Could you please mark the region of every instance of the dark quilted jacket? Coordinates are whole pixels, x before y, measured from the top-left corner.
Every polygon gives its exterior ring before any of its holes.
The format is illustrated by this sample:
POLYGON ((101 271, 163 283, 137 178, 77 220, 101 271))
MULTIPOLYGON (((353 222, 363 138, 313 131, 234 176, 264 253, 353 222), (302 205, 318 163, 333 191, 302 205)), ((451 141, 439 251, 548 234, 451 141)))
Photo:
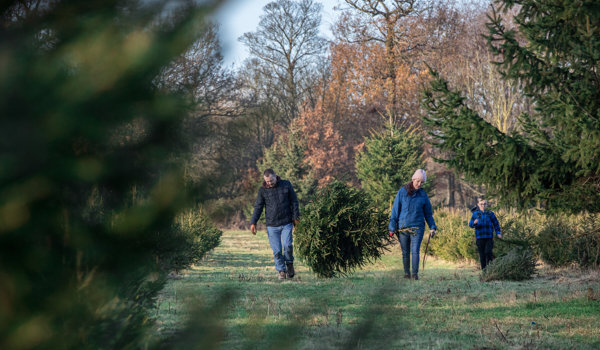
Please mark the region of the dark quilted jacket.
POLYGON ((292 220, 299 219, 299 206, 296 194, 290 182, 286 180, 278 180, 276 184, 273 188, 266 188, 264 184, 259 189, 256 201, 254 205, 254 211, 251 220, 251 224, 256 224, 262 213, 263 208, 265 208, 265 218, 267 226, 280 226, 292 223, 292 220))

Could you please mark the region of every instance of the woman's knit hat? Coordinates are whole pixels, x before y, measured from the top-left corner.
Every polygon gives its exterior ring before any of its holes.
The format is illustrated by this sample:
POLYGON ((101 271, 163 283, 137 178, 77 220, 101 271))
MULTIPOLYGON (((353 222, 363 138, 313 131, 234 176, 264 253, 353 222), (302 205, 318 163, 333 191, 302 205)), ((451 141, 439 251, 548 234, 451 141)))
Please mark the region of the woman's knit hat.
POLYGON ((423 180, 423 183, 425 183, 427 178, 426 173, 423 169, 417 169, 413 175, 412 174, 412 179, 419 179, 419 178, 423 180))

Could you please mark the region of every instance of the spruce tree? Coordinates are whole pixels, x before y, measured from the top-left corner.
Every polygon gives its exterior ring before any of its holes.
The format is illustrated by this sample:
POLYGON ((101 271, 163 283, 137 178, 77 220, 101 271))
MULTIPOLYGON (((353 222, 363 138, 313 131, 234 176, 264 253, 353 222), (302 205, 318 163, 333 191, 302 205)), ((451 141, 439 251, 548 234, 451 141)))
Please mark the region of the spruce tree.
POLYGON ((526 247, 519 246, 512 249, 505 255, 494 260, 482 270, 481 279, 483 281, 492 281, 499 280, 520 281, 530 279, 537 273, 537 267, 536 258, 532 250, 526 247))
POLYGON ((546 209, 572 212, 585 211, 600 212, 600 102, 600 3, 594 0, 566 2, 532 0, 510 1, 495 1, 494 10, 489 16, 487 41, 491 52, 499 58, 496 63, 504 78, 518 83, 524 94, 534 102, 534 112, 520 115, 518 131, 504 135, 465 105, 464 99, 459 92, 453 91, 435 72, 431 87, 425 91, 423 105, 426 109, 425 122, 431 129, 432 143, 440 149, 448 152, 449 156, 442 160, 475 182, 483 184, 505 204, 526 208, 537 204, 546 209), (518 29, 507 29, 497 11, 505 12, 517 10, 514 21, 518 29))
POLYGON ((312 170, 305 160, 305 153, 307 148, 299 129, 293 121, 288 132, 279 136, 278 140, 272 146, 265 150, 264 158, 258 161, 258 167, 261 172, 268 168, 274 169, 282 178, 291 182, 297 195, 299 202, 305 205, 314 194, 317 185, 317 181, 314 176, 312 170))
POLYGON ((362 187, 369 195, 380 209, 385 210, 389 209, 399 188, 410 180, 415 170, 424 166, 422 137, 414 127, 406 130, 400 130, 391 118, 383 131, 378 133, 372 133, 370 137, 365 139, 365 148, 356 154, 356 168, 357 176, 360 180, 362 187))
POLYGON ((301 214, 301 220, 295 231, 295 243, 299 257, 320 277, 333 277, 347 274, 363 266, 380 258, 391 242, 387 229, 389 216, 375 207, 367 194, 362 191, 336 180, 324 187, 319 189, 313 201, 304 207, 301 214))

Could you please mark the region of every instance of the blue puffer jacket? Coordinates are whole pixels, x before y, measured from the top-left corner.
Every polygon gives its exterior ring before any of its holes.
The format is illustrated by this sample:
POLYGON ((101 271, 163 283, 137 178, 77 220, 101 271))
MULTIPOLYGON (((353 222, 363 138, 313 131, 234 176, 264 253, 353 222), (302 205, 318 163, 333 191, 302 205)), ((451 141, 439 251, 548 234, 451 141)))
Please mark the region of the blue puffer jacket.
POLYGON ((418 232, 420 233, 424 231, 426 220, 430 229, 438 229, 432 215, 432 207, 429 199, 426 193, 423 189, 418 189, 411 195, 409 195, 405 185, 398 192, 393 205, 389 226, 389 231, 394 232, 399 229, 415 227, 419 229, 418 232))

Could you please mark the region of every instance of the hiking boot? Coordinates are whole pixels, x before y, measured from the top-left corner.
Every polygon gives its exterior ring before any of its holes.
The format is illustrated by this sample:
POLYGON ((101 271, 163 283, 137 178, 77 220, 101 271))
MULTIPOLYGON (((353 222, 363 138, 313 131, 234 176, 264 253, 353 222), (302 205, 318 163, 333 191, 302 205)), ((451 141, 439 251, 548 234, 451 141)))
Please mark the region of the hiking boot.
POLYGON ((286 279, 286 272, 284 271, 279 271, 278 274, 278 278, 279 280, 283 280, 286 279))
POLYGON ((412 277, 413 280, 419 280, 418 274, 414 274, 412 277))
POLYGON ((286 264, 287 272, 287 278, 293 278, 295 274, 295 272, 294 268, 293 263, 288 263, 286 264))
POLYGON ((406 279, 411 279, 411 275, 409 274, 405 274, 404 277, 406 279))

